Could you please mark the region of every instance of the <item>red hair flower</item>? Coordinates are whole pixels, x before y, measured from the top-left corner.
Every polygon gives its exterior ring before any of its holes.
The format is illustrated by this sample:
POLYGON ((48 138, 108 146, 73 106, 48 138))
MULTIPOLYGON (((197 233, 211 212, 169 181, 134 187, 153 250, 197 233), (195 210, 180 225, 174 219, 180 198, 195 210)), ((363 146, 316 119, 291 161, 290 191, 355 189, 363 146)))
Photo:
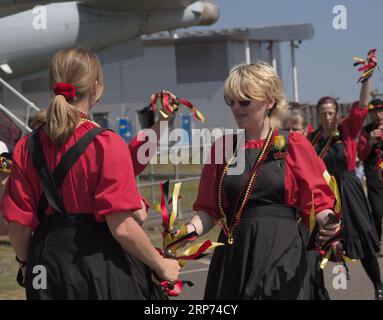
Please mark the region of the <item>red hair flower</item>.
POLYGON ((65 100, 69 101, 73 100, 76 96, 76 88, 72 84, 64 83, 56 83, 53 90, 56 95, 62 95, 67 99, 65 100))

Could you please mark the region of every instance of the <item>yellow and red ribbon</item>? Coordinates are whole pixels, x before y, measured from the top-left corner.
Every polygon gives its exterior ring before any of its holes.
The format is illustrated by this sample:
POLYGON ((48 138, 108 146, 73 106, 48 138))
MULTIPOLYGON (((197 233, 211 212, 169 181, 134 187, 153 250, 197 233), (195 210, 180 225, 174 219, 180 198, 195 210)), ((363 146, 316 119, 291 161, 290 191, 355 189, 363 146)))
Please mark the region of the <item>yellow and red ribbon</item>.
MULTIPOLYGON (((180 254, 177 251, 181 246, 194 241, 198 238, 198 234, 196 232, 188 233, 185 225, 179 230, 175 229, 174 225, 177 215, 177 202, 178 202, 181 183, 176 183, 173 190, 171 214, 170 212, 169 203, 169 180, 164 183, 160 182, 161 194, 161 203, 160 208, 162 216, 162 222, 163 230, 162 234, 163 238, 163 249, 157 248, 157 249, 162 256, 175 259, 179 262, 180 266, 184 267, 189 260, 195 260, 204 257, 206 251, 217 247, 223 245, 222 243, 218 243, 207 240, 202 243, 195 244, 180 254)), ((180 294, 185 283, 191 287, 193 284, 189 281, 178 280, 174 283, 170 283, 167 281, 161 281, 153 274, 153 280, 160 284, 167 295, 172 296, 176 296, 180 294)))
POLYGON ((363 72, 357 82, 364 82, 370 78, 372 76, 376 66, 377 66, 376 53, 376 49, 370 49, 368 53, 367 59, 363 59, 358 57, 353 57, 353 60, 356 61, 353 65, 353 66, 357 66, 362 65, 357 71, 359 72, 363 72))
POLYGON ((162 107, 159 111, 164 118, 168 118, 169 114, 171 114, 178 110, 181 105, 183 105, 191 110, 192 113, 195 120, 200 120, 201 122, 205 122, 205 116, 188 100, 183 98, 179 98, 175 97, 168 92, 164 90, 160 92, 152 95, 151 99, 151 103, 152 111, 155 112, 157 107, 158 102, 160 102, 162 107))
MULTIPOLYGON (((313 249, 319 251, 323 258, 320 265, 321 270, 325 267, 330 259, 340 262, 344 263, 349 262, 353 260, 344 255, 343 250, 335 250, 335 248, 338 248, 340 244, 339 234, 334 237, 319 247, 315 247, 316 245, 314 242, 314 237, 316 238, 319 231, 318 225, 316 224, 315 215, 314 193, 312 193, 312 204, 310 212, 309 228, 310 230, 310 238, 309 249, 313 249)), ((339 221, 341 212, 341 198, 337 183, 335 178, 329 174, 327 170, 324 170, 323 176, 330 189, 334 195, 335 199, 334 211, 336 220, 339 221)))
POLYGON ((9 153, 2 153, 0 157, 0 172, 7 173, 5 174, 9 174, 11 173, 11 169, 12 161, 9 153))

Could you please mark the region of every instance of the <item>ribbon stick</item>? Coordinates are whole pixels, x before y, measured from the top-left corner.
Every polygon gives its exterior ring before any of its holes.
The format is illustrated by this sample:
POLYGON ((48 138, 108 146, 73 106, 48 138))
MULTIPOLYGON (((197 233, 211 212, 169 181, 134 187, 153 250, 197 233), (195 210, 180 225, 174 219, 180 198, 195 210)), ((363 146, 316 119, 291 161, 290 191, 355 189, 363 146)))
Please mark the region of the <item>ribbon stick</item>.
POLYGON ((335 210, 336 215, 339 215, 341 210, 341 199, 339 190, 335 177, 330 175, 326 169, 323 174, 323 176, 330 189, 334 195, 336 200, 335 205, 334 212, 335 210))
POLYGON ((312 191, 312 204, 310 212, 310 218, 309 223, 310 235, 311 235, 314 229, 316 221, 315 216, 315 205, 314 198, 314 194, 312 191))
POLYGON ((10 174, 11 170, 11 168, 12 162, 10 153, 2 153, 0 157, 0 172, 7 173, 5 174, 10 174))
POLYGON ((361 82, 363 83, 367 80, 372 76, 376 66, 377 66, 376 53, 376 49, 370 49, 368 53, 367 59, 363 59, 358 57, 353 57, 353 60, 356 62, 352 65, 355 67, 356 66, 363 65, 356 70, 359 72, 363 72, 357 82, 361 82))
MULTIPOLYGON (((169 200, 169 181, 160 184, 161 192, 161 200, 160 209, 163 221, 162 222, 163 230, 162 234, 163 238, 163 249, 157 248, 158 252, 164 257, 169 258, 176 259, 179 263, 181 267, 184 267, 188 261, 199 259, 206 255, 206 251, 217 247, 224 244, 220 243, 212 242, 209 239, 202 243, 198 243, 185 250, 182 254, 178 254, 177 250, 181 247, 188 243, 194 242, 198 238, 198 234, 195 232, 188 233, 186 226, 181 227, 181 229, 176 229, 174 226, 178 210, 177 204, 181 187, 181 183, 175 183, 171 200, 169 200), (171 214, 169 207, 170 201, 172 203, 171 214)), ((161 286, 166 294, 170 296, 178 296, 181 292, 185 284, 192 286, 193 284, 189 281, 178 280, 173 283, 166 281, 160 281, 156 275, 152 273, 152 279, 161 286)))
POLYGON ((177 111, 181 105, 183 105, 191 110, 195 121, 200 120, 201 122, 205 122, 205 118, 203 114, 189 101, 183 98, 178 98, 169 92, 164 90, 160 92, 152 95, 151 100, 151 106, 154 113, 157 108, 158 101, 160 101, 162 106, 159 110, 160 114, 165 118, 169 118, 169 115, 177 111))

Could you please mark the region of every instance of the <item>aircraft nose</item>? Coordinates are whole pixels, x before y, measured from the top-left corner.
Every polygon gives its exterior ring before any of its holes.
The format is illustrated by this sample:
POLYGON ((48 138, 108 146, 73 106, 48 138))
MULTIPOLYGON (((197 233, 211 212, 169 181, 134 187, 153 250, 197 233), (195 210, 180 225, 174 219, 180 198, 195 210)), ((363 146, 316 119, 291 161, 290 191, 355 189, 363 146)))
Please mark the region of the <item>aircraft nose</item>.
POLYGON ((218 20, 220 13, 219 8, 214 2, 208 1, 204 1, 203 4, 202 14, 200 20, 200 25, 210 25, 214 23, 218 20))

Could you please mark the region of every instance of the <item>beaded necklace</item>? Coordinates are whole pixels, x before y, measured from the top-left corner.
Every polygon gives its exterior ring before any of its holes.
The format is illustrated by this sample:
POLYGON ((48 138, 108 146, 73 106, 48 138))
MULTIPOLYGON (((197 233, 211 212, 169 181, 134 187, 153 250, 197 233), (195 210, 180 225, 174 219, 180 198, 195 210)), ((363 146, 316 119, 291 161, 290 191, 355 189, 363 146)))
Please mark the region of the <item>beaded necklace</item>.
POLYGON ((100 127, 97 123, 93 121, 85 114, 81 112, 80 115, 79 119, 82 121, 88 122, 93 124, 97 126, 98 127, 100 127))
POLYGON ((223 191, 223 185, 224 179, 229 167, 233 161, 236 157, 238 148, 238 143, 234 154, 231 158, 227 163, 223 169, 221 177, 219 178, 218 187, 217 199, 220 216, 216 222, 221 226, 224 233, 228 239, 229 245, 233 244, 234 238, 233 234, 236 227, 239 225, 243 211, 249 199, 257 178, 273 144, 276 133, 272 127, 269 131, 265 143, 261 151, 258 156, 256 161, 249 175, 248 181, 244 184, 238 197, 236 201, 236 205, 234 210, 237 210, 239 204, 241 199, 243 198, 242 203, 238 210, 234 215, 234 221, 231 225, 227 222, 227 218, 224 211, 222 203, 223 191))

